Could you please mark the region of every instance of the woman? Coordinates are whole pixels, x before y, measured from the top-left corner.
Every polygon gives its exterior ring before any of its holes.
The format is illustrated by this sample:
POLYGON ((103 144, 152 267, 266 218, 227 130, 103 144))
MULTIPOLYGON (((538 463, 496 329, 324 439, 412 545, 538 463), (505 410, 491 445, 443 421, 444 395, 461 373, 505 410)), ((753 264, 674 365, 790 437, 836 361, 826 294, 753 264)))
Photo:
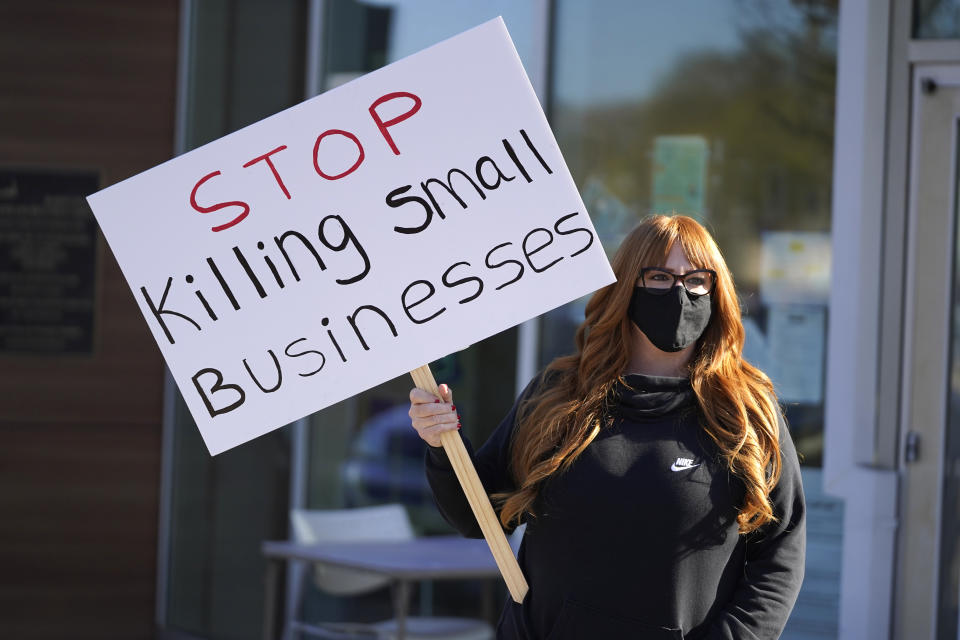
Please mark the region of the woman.
MULTIPOLYGON (((530 384, 502 423, 475 455, 467 438, 465 444, 506 530, 528 523, 518 559, 531 589, 521 605, 508 600, 497 628, 497 638, 562 639, 769 639, 780 637, 804 576, 805 510, 798 458, 768 377, 742 359, 744 332, 732 278, 712 237, 697 221, 685 216, 655 216, 645 219, 626 238, 612 261, 617 282, 593 294, 576 337, 576 354, 556 359, 530 384)), ((480 537, 481 533, 439 441, 439 432, 460 428, 450 389, 441 384, 443 403, 420 389, 411 391, 410 419, 428 445, 426 471, 442 515, 465 536, 480 537)))

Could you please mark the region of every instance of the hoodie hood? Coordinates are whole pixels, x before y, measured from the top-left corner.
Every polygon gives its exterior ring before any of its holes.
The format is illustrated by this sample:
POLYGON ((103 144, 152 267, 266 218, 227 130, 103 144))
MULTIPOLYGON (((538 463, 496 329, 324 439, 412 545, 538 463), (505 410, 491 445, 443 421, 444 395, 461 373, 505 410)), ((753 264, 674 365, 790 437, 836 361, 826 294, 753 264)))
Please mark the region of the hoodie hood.
POLYGON ((672 413, 694 408, 696 404, 696 397, 687 378, 630 374, 621 377, 613 388, 610 409, 614 414, 633 421, 655 420, 672 413))

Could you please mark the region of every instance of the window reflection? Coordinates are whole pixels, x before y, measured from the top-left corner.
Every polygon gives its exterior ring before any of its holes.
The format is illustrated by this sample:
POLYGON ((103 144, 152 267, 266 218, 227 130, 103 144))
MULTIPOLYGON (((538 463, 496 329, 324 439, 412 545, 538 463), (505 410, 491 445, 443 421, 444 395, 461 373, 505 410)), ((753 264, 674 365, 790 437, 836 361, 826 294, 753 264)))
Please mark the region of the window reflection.
MULTIPOLYGON (((557 2, 551 103, 553 128, 605 248, 612 253, 628 230, 646 213, 675 211, 699 218, 713 232, 737 280, 748 332, 747 357, 772 374, 806 463, 819 466, 822 457, 823 373, 828 287, 837 2, 707 1, 671 4, 625 2, 585 3, 569 1, 557 2)), ((582 318, 583 301, 549 314, 542 326, 541 362, 571 350, 573 330, 582 318)))
MULTIPOLYGON (((822 490, 823 396, 830 261, 830 221, 838 0, 703 0, 680 3, 639 3, 623 0, 590 3, 562 0, 555 3, 551 104, 553 129, 598 233, 609 255, 641 217, 653 212, 684 213, 700 219, 713 233, 736 279, 746 330, 745 357, 768 373, 774 381, 802 460, 811 553, 807 559, 807 577, 783 638, 837 638, 843 506, 822 490)), ((545 315, 541 327, 541 364, 573 349, 574 328, 583 320, 584 299, 545 315)))
POLYGON ((534 54, 532 34, 535 20, 539 17, 532 2, 512 2, 508 0, 489 0, 481 3, 472 0, 327 0, 325 24, 333 26, 325 34, 325 74, 321 86, 326 90, 409 55, 498 16, 503 17, 523 64, 529 65, 534 54))
POLYGON ((960 37, 960 0, 914 0, 914 37, 920 39, 950 39, 960 37))

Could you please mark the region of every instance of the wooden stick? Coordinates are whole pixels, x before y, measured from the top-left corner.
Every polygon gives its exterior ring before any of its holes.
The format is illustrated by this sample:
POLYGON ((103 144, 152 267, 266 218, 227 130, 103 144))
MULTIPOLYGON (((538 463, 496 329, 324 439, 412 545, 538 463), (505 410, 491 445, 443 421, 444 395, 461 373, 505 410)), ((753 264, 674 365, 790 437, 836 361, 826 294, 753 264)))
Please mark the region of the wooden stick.
MULTIPOLYGON (((528 586, 507 539, 460 436, 456 431, 443 431, 440 437, 443 446, 488 544, 513 600, 518 603, 522 602, 528 590, 528 586)), ((417 387, 441 398, 438 386, 428 365, 424 365, 410 372, 417 387)))

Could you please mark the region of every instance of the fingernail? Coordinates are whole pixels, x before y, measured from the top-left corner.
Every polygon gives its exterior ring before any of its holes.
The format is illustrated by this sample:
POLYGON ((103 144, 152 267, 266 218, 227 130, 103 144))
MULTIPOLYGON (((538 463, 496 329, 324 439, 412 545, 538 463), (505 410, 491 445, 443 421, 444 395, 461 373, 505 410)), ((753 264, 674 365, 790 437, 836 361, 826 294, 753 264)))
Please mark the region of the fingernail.
POLYGON ((451 409, 452 411, 456 411, 457 410, 455 405, 451 405, 451 409))
POLYGON ((435 399, 434 402, 435 403, 440 403, 440 400, 439 399, 435 399))
POLYGON ((462 420, 462 416, 458 413, 457 412, 458 421, 461 420, 462 420))
POLYGON ((459 430, 461 429, 461 425, 459 421, 457 424, 457 429, 459 430))

